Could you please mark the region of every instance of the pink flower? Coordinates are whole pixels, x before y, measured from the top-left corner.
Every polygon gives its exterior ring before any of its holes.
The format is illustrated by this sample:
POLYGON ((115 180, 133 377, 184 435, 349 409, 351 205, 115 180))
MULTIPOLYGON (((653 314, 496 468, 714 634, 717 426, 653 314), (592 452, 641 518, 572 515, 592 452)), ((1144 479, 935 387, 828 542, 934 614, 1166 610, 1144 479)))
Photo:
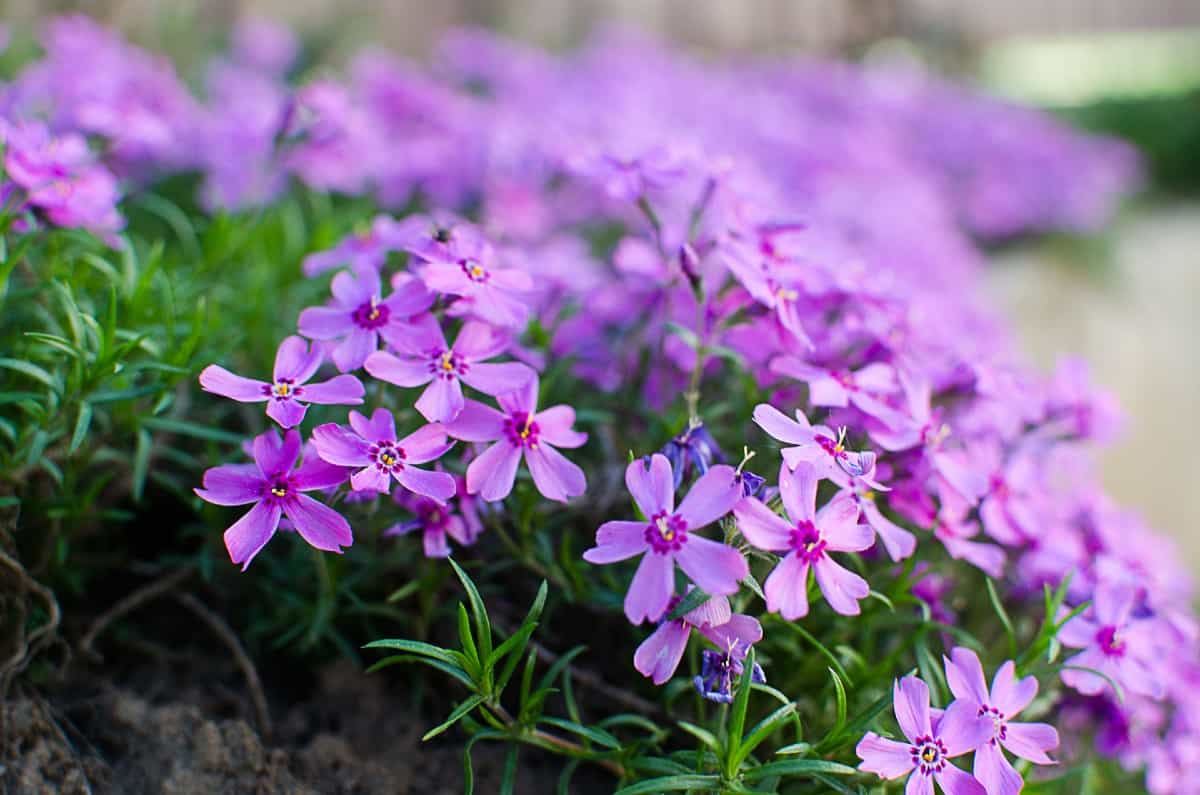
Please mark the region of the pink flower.
POLYGON ((813 465, 802 462, 792 471, 781 465, 779 483, 780 495, 788 516, 786 521, 756 498, 743 498, 733 509, 743 536, 757 548, 786 554, 763 584, 768 610, 779 613, 790 621, 807 615, 809 608, 807 594, 809 568, 813 569, 820 589, 833 610, 844 615, 860 614, 859 601, 869 594, 869 586, 864 579, 834 562, 829 553, 835 551, 859 551, 869 548, 874 542, 874 534, 869 526, 858 524, 859 508, 854 500, 844 496, 836 498, 818 512, 815 507, 819 479, 813 465))
POLYGON ((1069 668, 1060 675, 1066 684, 1087 695, 1096 695, 1109 688, 1109 682, 1101 674, 1131 692, 1154 698, 1161 698, 1164 693, 1163 683, 1153 670, 1154 666, 1156 621, 1152 618, 1134 617, 1137 592, 1130 586, 1103 581, 1097 585, 1092 606, 1082 614, 1072 619, 1060 630, 1058 638, 1065 646, 1084 649, 1063 663, 1069 668))
POLYGON ((203 488, 194 492, 208 503, 230 506, 254 503, 253 508, 224 532, 224 540, 232 561, 245 569, 275 533, 284 514, 303 539, 315 548, 339 553, 354 542, 352 532, 347 521, 334 510, 301 492, 331 488, 347 481, 347 469, 313 458, 308 459, 295 469, 301 448, 301 438, 296 430, 288 430, 281 441, 277 431, 268 431, 253 440, 254 464, 225 465, 209 469, 203 475, 203 488))
POLYGON ((416 531, 421 531, 424 553, 427 558, 444 558, 450 555, 450 539, 465 547, 474 543, 482 533, 484 528, 475 499, 467 494, 464 479, 454 476, 456 492, 452 502, 443 502, 405 490, 398 490, 394 497, 395 502, 414 514, 414 519, 396 524, 384 531, 384 535, 403 535, 416 531))
POLYGON ((438 246, 424 246, 416 253, 426 258, 426 263, 417 269, 428 288, 437 292, 460 296, 466 312, 489 323, 506 328, 520 329, 524 327, 528 318, 528 307, 523 295, 533 290, 533 281, 527 272, 518 269, 497 267, 493 247, 478 235, 462 232, 452 242, 438 246))
MULTIPOLYGON (((742 614, 732 614, 728 599, 724 596, 714 596, 676 620, 663 620, 658 628, 639 645, 634 656, 635 669, 660 686, 673 676, 680 662, 692 630, 697 630, 724 652, 737 648, 743 655, 763 637, 761 625, 753 617, 742 614)), ((663 615, 663 619, 676 607, 682 597, 672 597, 663 615)))
POLYGON ((570 406, 558 405, 536 412, 538 379, 534 376, 523 389, 498 397, 502 412, 474 401, 467 401, 457 418, 446 425, 447 432, 456 438, 471 442, 496 442, 471 462, 467 470, 467 490, 487 501, 497 501, 507 496, 512 490, 518 465, 523 457, 539 493, 548 499, 564 502, 583 493, 586 488, 586 479, 582 470, 557 451, 556 447, 577 448, 586 442, 587 434, 573 430, 575 411, 570 406))
POLYGON ((844 488, 848 486, 850 477, 857 477, 875 489, 887 489, 872 478, 876 457, 873 452, 857 452, 846 450, 842 434, 836 434, 824 425, 812 426, 802 412, 797 409, 794 421, 772 406, 764 403, 756 406, 753 417, 756 424, 774 438, 796 446, 782 448, 782 455, 788 467, 793 469, 801 462, 808 462, 814 466, 820 478, 829 479, 844 488))
POLYGON ((288 336, 280 345, 276 354, 272 379, 270 383, 238 376, 217 365, 210 365, 201 372, 199 380, 203 390, 241 402, 267 402, 266 414, 285 429, 301 424, 309 403, 322 404, 357 405, 363 403, 364 387, 358 379, 350 375, 339 375, 327 381, 311 384, 307 383, 321 364, 323 357, 320 349, 297 336, 288 336))
POLYGON ((647 521, 610 521, 601 525, 596 534, 596 545, 583 554, 584 559, 595 564, 613 563, 643 554, 624 601, 625 615, 634 624, 663 616, 674 592, 674 562, 702 590, 712 595, 728 595, 737 592, 739 582, 749 574, 748 566, 741 553, 732 547, 697 535, 695 531, 725 516, 741 497, 742 487, 734 469, 726 465, 714 466, 696 481, 678 509, 674 507, 675 497, 671 464, 665 456, 654 453, 647 467, 641 459, 627 466, 625 477, 626 485, 647 521))

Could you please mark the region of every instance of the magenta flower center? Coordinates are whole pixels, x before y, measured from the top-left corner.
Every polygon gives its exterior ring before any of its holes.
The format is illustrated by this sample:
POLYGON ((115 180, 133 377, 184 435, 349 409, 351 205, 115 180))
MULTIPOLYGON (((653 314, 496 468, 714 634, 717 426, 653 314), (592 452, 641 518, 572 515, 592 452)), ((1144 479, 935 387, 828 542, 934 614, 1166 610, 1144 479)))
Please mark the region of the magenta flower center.
POLYGON ((1115 626, 1108 625, 1101 628, 1096 635, 1096 639, 1099 646, 1105 655, 1113 657, 1118 657, 1123 656, 1126 646, 1124 639, 1120 637, 1115 626))
POLYGON ((981 717, 988 717, 992 720, 993 726, 993 735, 989 742, 994 746, 997 742, 1007 740, 1007 724, 1003 714, 998 711, 995 707, 984 705, 979 708, 978 715, 981 717))
POLYGON ((374 330, 386 325, 389 319, 390 309, 384 304, 378 303, 373 297, 371 300, 360 305, 352 314, 353 322, 362 329, 374 330))
POLYGON ((518 411, 506 418, 503 425, 503 432, 510 443, 515 447, 536 450, 538 445, 539 431, 538 425, 533 419, 533 414, 518 411))
POLYGON ((379 441, 371 446, 368 453, 370 459, 378 469, 386 473, 398 471, 404 468, 404 461, 407 457, 404 450, 391 441, 379 441))
POLYGON ((687 523, 676 514, 669 515, 664 511, 660 511, 652 516, 644 535, 645 540, 655 553, 664 554, 681 549, 687 541, 687 523))
POLYGON ((471 281, 479 283, 486 282, 490 276, 489 272, 477 261, 472 259, 465 259, 460 262, 460 266, 464 273, 471 281))
POLYGON ((467 373, 469 367, 464 359, 452 350, 431 352, 429 366, 430 371, 436 377, 445 380, 450 380, 467 373))
POLYGON ((940 738, 920 737, 909 747, 913 766, 922 773, 928 775, 943 770, 947 763, 947 751, 940 738))
POLYGON ((800 556, 806 563, 812 563, 823 557, 826 546, 826 542, 822 538, 820 532, 810 520, 802 520, 789 533, 789 544, 800 556))
POLYGON ((432 500, 422 500, 416 511, 423 527, 428 530, 443 530, 449 521, 450 515, 444 507, 432 500))
POLYGON ((276 401, 282 401, 298 398, 304 391, 302 386, 296 384, 294 379, 286 378, 277 379, 273 384, 264 385, 262 391, 268 397, 276 401))
POLYGON ((832 438, 821 435, 816 435, 816 443, 832 457, 836 459, 843 459, 847 457, 844 445, 832 438))
POLYGON ((262 499, 272 506, 279 505, 294 493, 290 478, 285 474, 280 474, 268 479, 264 484, 262 499))

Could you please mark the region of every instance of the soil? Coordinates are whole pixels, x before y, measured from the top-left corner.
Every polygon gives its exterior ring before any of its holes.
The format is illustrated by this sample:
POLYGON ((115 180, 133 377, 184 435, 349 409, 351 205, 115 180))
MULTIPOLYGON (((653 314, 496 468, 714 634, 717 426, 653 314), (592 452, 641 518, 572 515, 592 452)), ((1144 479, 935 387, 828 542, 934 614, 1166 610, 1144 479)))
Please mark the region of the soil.
MULTIPOLYGON (((392 692, 384 675, 366 675, 346 661, 323 668, 305 693, 288 692, 291 685, 273 689, 271 671, 263 672, 275 727, 269 742, 253 726, 252 708, 234 667, 215 658, 176 660, 169 656, 126 670, 89 671, 47 693, 14 693, 4 706, 4 768, 0 777, 5 795, 72 795, 112 793, 142 795, 454 795, 463 792, 462 735, 423 744, 419 738, 437 716, 422 714, 403 693, 392 692)), ((555 792, 562 761, 523 748, 515 792, 536 795, 555 792)), ((505 756, 503 747, 481 743, 472 750, 476 794, 498 793, 505 756)), ((580 768, 569 790, 588 795, 612 792, 614 780, 603 773, 580 768)))

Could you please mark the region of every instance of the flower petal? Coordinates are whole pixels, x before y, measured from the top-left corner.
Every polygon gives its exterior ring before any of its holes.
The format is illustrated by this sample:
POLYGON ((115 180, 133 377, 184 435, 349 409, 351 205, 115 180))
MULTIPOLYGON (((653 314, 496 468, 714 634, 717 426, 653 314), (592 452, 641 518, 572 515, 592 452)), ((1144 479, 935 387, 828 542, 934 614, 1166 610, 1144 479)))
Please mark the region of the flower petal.
POLYGON ((520 449, 505 441, 500 441, 489 448, 469 464, 467 471, 467 487, 469 493, 478 495, 486 501, 496 501, 504 498, 511 492, 521 455, 520 449))
POLYGON ((551 445, 542 443, 525 450, 525 460, 535 484, 541 494, 548 499, 565 502, 584 493, 586 489, 586 480, 583 470, 560 453, 551 445))
POLYGON ((675 558, 681 568, 701 590, 714 595, 729 595, 737 592, 740 581, 749 575, 748 565, 742 554, 731 546, 689 533, 686 542, 675 554, 675 558))
POLYGON ((371 462, 368 453, 371 443, 342 426, 332 423, 328 423, 316 427, 312 432, 312 440, 320 458, 331 464, 350 467, 365 466, 371 462))
POLYGON ((815 507, 818 484, 820 479, 814 466, 805 462, 800 462, 788 469, 786 462, 781 469, 779 479, 779 488, 780 496, 786 511, 793 522, 814 521, 816 517, 815 507))
POLYGON ((1059 747, 1059 735, 1054 727, 1044 723, 1031 723, 1009 722, 1007 726, 1006 738, 1001 741, 1004 747, 1017 756, 1037 764, 1045 765, 1055 763, 1046 753, 1059 747))
POLYGON ((241 564, 244 572, 251 561, 272 537, 279 523, 281 510, 278 506, 270 505, 265 502, 258 502, 252 509, 226 530, 223 536, 226 547, 234 564, 241 564))
POLYGON ((288 429, 294 428, 302 423, 307 411, 307 406, 289 398, 281 400, 271 399, 266 408, 266 414, 283 428, 288 429))
POLYGON ((769 435, 778 440, 790 443, 803 445, 812 444, 814 438, 812 428, 788 417, 773 406, 764 403, 756 406, 753 415, 754 422, 769 435))
POLYGON ((980 747, 975 753, 973 770, 975 778, 983 785, 988 795, 1019 795, 1023 785, 1022 777, 1005 757, 998 744, 989 742, 980 747))
POLYGON ((655 685, 663 685, 673 676, 680 662, 690 634, 689 626, 679 621, 665 621, 639 645, 634 656, 634 667, 643 675, 651 678, 655 685))
POLYGON ((943 657, 947 683, 955 698, 972 701, 978 706, 993 706, 980 660, 973 650, 963 647, 957 647, 952 650, 949 658, 943 657))
POLYGON ((928 687, 925 682, 913 676, 907 676, 894 683, 893 704, 895 716, 905 737, 911 742, 920 737, 927 737, 932 735, 930 716, 930 696, 928 687))
POLYGON ((674 513, 674 492, 672 468, 670 462, 664 455, 657 453, 651 456, 648 463, 643 459, 636 459, 627 466, 625 473, 625 481, 627 488, 638 507, 648 518, 660 512, 674 513))
POLYGON ((433 380, 435 376, 430 368, 428 360, 414 357, 398 357, 386 351, 374 351, 364 361, 363 366, 367 373, 380 380, 403 387, 416 387, 433 380))
POLYGON ((757 548, 772 551, 781 551, 790 548, 790 540, 791 526, 781 517, 756 498, 746 497, 738 502, 733 510, 740 531, 745 539, 757 548))
POLYGON ((566 405, 556 405, 534 414, 534 420, 539 424, 539 437, 554 446, 572 449, 577 448, 586 443, 588 437, 587 433, 573 430, 576 417, 574 408, 566 405))
POLYGON ((199 382, 205 391, 241 402, 259 402, 267 400, 270 387, 268 383, 239 376, 217 365, 209 365, 200 373, 199 382))
POLYGON ((863 771, 873 773, 884 779, 893 779, 898 778, 913 770, 910 747, 908 744, 884 738, 873 732, 868 732, 859 742, 854 751, 862 761, 858 768, 863 771))
POLYGON ((768 576, 763 585, 768 611, 777 612, 786 620, 794 620, 806 616, 809 609, 807 594, 809 564, 794 552, 787 554, 768 576))
POLYGON ((378 333, 373 330, 360 327, 356 327, 334 348, 332 356, 335 365, 343 373, 355 370, 362 366, 368 356, 378 348, 378 333))
POLYGON ((298 533, 312 546, 321 550, 341 553, 341 548, 350 546, 353 542, 353 535, 350 525, 342 515, 333 509, 304 494, 284 502, 284 512, 292 522, 298 533))
POLYGON ((316 456, 311 456, 303 460, 298 469, 293 473, 292 480, 293 486, 299 491, 306 491, 332 488, 347 482, 350 472, 347 467, 331 464, 316 456))
POLYGON ((858 615, 861 611, 859 601, 866 598, 870 591, 869 585, 861 576, 844 568, 826 555, 817 560, 813 565, 816 580, 824 597, 832 609, 842 615, 858 615))
POLYGON ((479 321, 470 320, 463 325, 453 346, 454 351, 473 362, 490 359, 502 353, 511 342, 511 334, 479 321))
POLYGON ((277 350, 273 371, 273 380, 291 379, 298 384, 306 383, 317 370, 324 358, 319 346, 310 346, 309 342, 298 336, 289 336, 282 341, 277 350))
POLYGON ((989 795, 983 785, 970 774, 951 764, 947 764, 944 768, 933 774, 935 780, 946 795, 989 795))
POLYGON ((624 611, 628 620, 636 625, 646 620, 658 620, 665 612, 674 590, 674 562, 671 556, 650 551, 644 555, 635 573, 624 601, 624 611))
POLYGON ((305 337, 315 340, 327 340, 340 339, 353 331, 356 327, 350 309, 339 307, 316 306, 306 308, 300 312, 297 322, 297 330, 305 337))
POLYGON ((677 514, 686 522, 689 532, 707 525, 728 514, 742 496, 742 488, 732 467, 725 465, 718 465, 712 467, 696 481, 680 505, 677 514))
POLYGON ((972 751, 987 743, 993 736, 994 726, 990 717, 979 714, 979 704, 970 699, 957 699, 947 707, 938 724, 937 734, 943 742, 949 757, 955 757, 972 751))
POLYGON ((209 503, 227 506, 242 505, 258 501, 263 493, 264 479, 254 464, 230 464, 207 469, 203 476, 203 489, 196 489, 195 493, 209 503))
POLYGON ((466 372, 461 375, 462 381, 473 388, 488 395, 498 395, 522 389, 531 379, 536 377, 535 371, 527 365, 517 362, 506 362, 504 363, 478 363, 470 364, 466 372))
POLYGON ((312 404, 329 405, 358 405, 362 403, 365 392, 363 385, 359 379, 351 375, 340 375, 326 381, 308 384, 303 387, 302 399, 312 404))
POLYGON ((415 464, 421 464, 438 459, 448 451, 455 443, 448 441, 444 426, 431 422, 396 442, 405 451, 408 463, 415 464))
POLYGON ((432 381, 413 405, 425 419, 431 422, 450 422, 458 416, 465 404, 462 388, 457 378, 444 378, 436 377, 432 381))
POLYGON ((648 526, 644 522, 628 521, 610 521, 601 525, 596 532, 595 546, 583 552, 583 558, 591 563, 601 565, 621 561, 637 555, 648 548, 644 537, 648 526))
POLYGON ((390 494, 391 482, 387 474, 374 465, 370 465, 352 474, 350 481, 352 490, 359 492, 382 494, 390 494))
POLYGON ((406 466, 393 474, 396 480, 409 490, 415 493, 443 502, 452 498, 456 492, 456 485, 452 475, 445 472, 424 470, 416 467, 406 466))
POLYGON ((496 440, 503 436, 503 424, 506 417, 497 410, 476 401, 467 400, 462 410, 454 420, 443 425, 450 436, 467 442, 483 442, 496 440))
POLYGON ((997 671, 993 679, 991 690, 991 705, 1000 711, 1005 717, 1010 719, 1022 711, 1032 702, 1038 691, 1038 679, 1032 675, 1016 681, 1014 664, 1011 660, 1005 662, 997 671))
POLYGON ((269 478, 288 473, 293 468, 300 453, 301 441, 299 433, 294 430, 287 430, 281 439, 277 432, 269 431, 254 438, 253 443, 253 456, 263 476, 269 478))

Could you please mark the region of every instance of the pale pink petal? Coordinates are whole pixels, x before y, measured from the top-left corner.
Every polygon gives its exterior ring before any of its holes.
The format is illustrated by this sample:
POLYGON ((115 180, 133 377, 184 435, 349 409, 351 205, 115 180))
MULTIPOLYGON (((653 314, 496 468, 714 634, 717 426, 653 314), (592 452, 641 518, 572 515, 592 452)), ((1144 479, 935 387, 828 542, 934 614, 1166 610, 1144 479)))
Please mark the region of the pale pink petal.
POLYGON ((368 454, 370 443, 343 427, 334 423, 328 423, 315 427, 312 432, 312 440, 319 456, 324 460, 334 465, 351 467, 356 466, 366 466, 370 461, 368 454))
POLYGON ((860 551, 870 548, 874 543, 874 533, 869 525, 858 523, 859 507, 855 500, 843 492, 841 496, 836 497, 818 513, 816 524, 829 549, 836 551, 860 551))
POLYGON ((644 522, 626 521, 610 521, 601 525, 596 532, 595 546, 583 552, 583 558, 592 564, 606 564, 628 559, 646 550, 647 544, 645 539, 647 526, 644 522))
POLYGON ((866 520, 882 541, 886 550, 893 561, 898 561, 911 556, 916 549, 916 538, 912 533, 887 519, 881 512, 873 500, 863 499, 860 505, 866 520))
POLYGON ((718 465, 712 467, 696 481, 678 508, 677 514, 685 521, 689 531, 704 527, 729 513, 742 496, 742 487, 733 468, 726 465, 718 465))
POLYGON ((297 321, 297 329, 303 336, 316 340, 326 340, 339 339, 353 331, 356 327, 352 315, 352 310, 341 307, 321 307, 308 307, 301 312, 297 321))
POLYGON ((507 348, 511 340, 511 334, 480 321, 471 320, 464 323, 452 348, 470 362, 483 361, 497 356, 507 348))
POLYGON ((799 462, 789 471, 787 463, 780 471, 779 482, 780 498, 792 522, 815 521, 815 505, 819 478, 815 467, 805 462, 799 462))
POLYGON ((324 358, 319 346, 312 346, 305 340, 297 336, 289 336, 282 341, 276 353, 273 371, 273 380, 290 379, 299 384, 307 382, 317 370, 324 358))
POLYGON ((443 455, 453 446, 453 442, 448 441, 444 426, 431 422, 396 442, 405 452, 407 462, 413 464, 422 464, 439 458, 443 455))
POLYGON ((209 365, 200 373, 199 382, 205 391, 241 402, 260 402, 268 399, 270 387, 268 383, 239 376, 217 365, 209 365))
POLYGON ((381 291, 381 282, 378 274, 373 272, 356 272, 342 271, 335 275, 331 283, 331 293, 339 304, 351 310, 378 297, 381 291))
POLYGON ((938 772, 934 772, 934 779, 946 795, 989 795, 984 787, 970 774, 953 765, 948 764, 938 772))
POLYGON ((790 548, 791 526, 781 517, 756 498, 746 496, 732 509, 740 531, 744 538, 757 548, 772 551, 781 551, 790 548))
POLYGON ((639 645, 634 656, 635 667, 643 676, 650 677, 656 686, 664 684, 674 675, 686 647, 690 631, 687 625, 678 621, 666 621, 639 645))
POLYGON ((575 420, 575 411, 572 407, 565 405, 556 405, 534 414, 534 420, 539 424, 539 437, 554 446, 572 449, 577 448, 586 443, 588 436, 585 432, 575 431, 573 427, 575 420))
POLYGON ((716 626, 724 624, 731 620, 732 612, 728 598, 723 595, 716 595, 706 600, 697 607, 686 613, 682 616, 682 620, 694 627, 701 628, 708 626, 716 626))
POLYGON ((261 498, 264 487, 264 479, 254 464, 231 464, 208 469, 203 476, 203 489, 195 489, 195 493, 209 503, 227 506, 242 505, 257 501, 261 498))
POLYGON ((293 428, 301 424, 306 414, 307 406, 298 403, 291 399, 277 400, 273 399, 267 404, 266 414, 283 428, 288 429, 293 428))
POLYGON ((911 774, 906 783, 905 791, 905 795, 934 795, 934 786, 932 777, 918 771, 911 774))
POLYGON ((732 648, 735 642, 747 647, 759 642, 763 636, 763 630, 759 621, 751 616, 740 614, 734 614, 722 625, 701 627, 701 632, 715 645, 722 650, 732 648))
POLYGON ((363 366, 367 373, 380 380, 403 387, 414 387, 427 383, 435 377, 427 360, 415 358, 401 358, 385 351, 373 351, 364 361, 363 366))
POLYGON ((893 706, 897 721, 904 735, 910 742, 922 737, 932 736, 930 713, 930 696, 927 684, 914 676, 907 676, 894 683, 893 706))
POLYGON ((371 415, 367 428, 367 433, 363 434, 369 441, 386 441, 395 442, 397 438, 393 416, 389 410, 381 407, 374 410, 371 415))
POLYGON ((755 407, 753 417, 755 423, 767 433, 778 440, 794 444, 811 444, 814 439, 813 431, 809 426, 801 424, 795 420, 791 419, 769 404, 760 404, 755 407))
POLYGON ((292 476, 292 482, 297 491, 306 491, 324 489, 335 487, 347 481, 350 473, 347 467, 331 464, 316 456, 310 456, 303 461, 292 476))
POLYGON ((863 771, 873 773, 884 779, 895 779, 913 771, 910 745, 881 737, 873 732, 868 732, 859 742, 854 752, 863 760, 858 769, 863 771))
POLYGON ((525 450, 525 460, 535 484, 541 494, 548 499, 565 502, 584 493, 586 489, 586 478, 581 468, 566 458, 553 447, 548 444, 539 444, 525 450))
POLYGON ((628 620, 636 625, 645 620, 657 620, 661 618, 666 609, 674 590, 674 562, 671 556, 648 551, 643 557, 635 573, 624 601, 624 611, 628 620))
POLYGON ((1005 748, 1017 756, 1037 764, 1046 765, 1055 763, 1046 753, 1057 748, 1059 744, 1059 735, 1054 727, 1044 723, 1019 723, 1009 722, 1006 737, 1002 742, 1005 748))
POLYGON ((452 475, 445 472, 424 470, 416 467, 406 466, 392 474, 399 483, 412 492, 426 496, 444 503, 456 494, 456 485, 452 475))
POLYGON ((519 389, 496 397, 502 410, 511 415, 519 412, 534 413, 536 409, 538 396, 539 380, 535 378, 519 389))
POLYGON ((233 563, 242 564, 244 572, 251 561, 272 537, 279 523, 281 510, 277 505, 270 505, 265 502, 259 502, 247 513, 225 531, 223 538, 233 563))
POLYGON ((356 472, 350 477, 351 487, 354 491, 386 494, 390 493, 391 483, 388 475, 375 466, 371 465, 356 472))
POLYGON ((975 753, 973 770, 975 778, 983 785, 988 795, 1019 795, 1023 785, 1023 779, 1006 758, 998 745, 990 742, 980 747, 975 753))
POLYGON ((477 401, 467 400, 462 410, 454 420, 443 425, 449 435, 461 440, 471 442, 485 442, 501 438, 504 434, 503 427, 505 415, 498 411, 477 401))
POLYGON ((428 288, 440 292, 455 295, 462 295, 471 290, 475 284, 463 271, 458 265, 446 263, 428 263, 421 268, 420 276, 428 288))
POLYGON ((521 389, 531 380, 536 377, 536 372, 526 365, 518 362, 506 362, 504 363, 477 363, 469 364, 467 370, 460 376, 461 380, 469 386, 483 393, 494 396, 521 389))
POLYGON ((355 370, 362 366, 368 356, 378 348, 378 334, 375 330, 357 327, 334 348, 332 355, 334 363, 341 372, 347 372, 355 370))
POLYGON ((713 595, 729 595, 737 592, 739 582, 749 574, 748 564, 743 556, 737 549, 721 543, 689 533, 686 542, 675 554, 675 558, 681 568, 701 590, 713 595))
POLYGON ((971 700, 978 706, 994 706, 991 702, 981 662, 975 652, 965 647, 957 647, 952 650, 949 658, 943 657, 947 683, 955 698, 971 700))
POLYGON ((457 378, 434 378, 413 405, 426 420, 433 422, 450 422, 460 414, 465 404, 461 386, 457 378))
POLYGON ((990 740, 994 732, 994 725, 990 717, 979 715, 979 703, 967 699, 957 699, 948 706, 938 724, 938 734, 945 745, 948 756, 955 757, 973 751, 990 740))
POLYGON ((823 556, 813 564, 816 580, 826 600, 834 611, 844 615, 858 615, 861 611, 858 601, 865 598, 869 595, 869 585, 861 576, 842 567, 827 556, 823 556))
POLYGON ((1023 710, 1032 702, 1038 691, 1038 679, 1031 675, 1018 680, 1015 677, 1015 664, 1010 660, 1001 665, 994 676, 991 689, 992 706, 999 710, 1005 717, 1012 718, 1023 710))
POLYGON ((504 498, 511 492, 521 457, 521 449, 505 441, 501 441, 493 445, 469 464, 467 471, 467 485, 469 493, 477 494, 486 501, 496 501, 504 498))
POLYGON ((625 481, 627 488, 638 507, 647 518, 661 512, 671 514, 674 510, 674 492, 672 468, 668 459, 663 455, 657 453, 651 456, 648 464, 642 459, 636 459, 627 466, 625 473, 625 481))
POLYGON ((339 375, 329 380, 305 385, 301 396, 302 400, 315 404, 358 405, 362 403, 365 392, 362 383, 353 375, 339 375))
POLYGON ((270 431, 253 438, 253 456, 263 476, 269 478, 289 472, 294 466, 299 456, 301 445, 300 434, 294 430, 287 430, 281 438, 275 431, 270 431))
POLYGON ((786 620, 794 620, 806 616, 809 608, 807 594, 809 564, 793 552, 784 557, 767 578, 763 585, 768 611, 777 612, 786 620))

